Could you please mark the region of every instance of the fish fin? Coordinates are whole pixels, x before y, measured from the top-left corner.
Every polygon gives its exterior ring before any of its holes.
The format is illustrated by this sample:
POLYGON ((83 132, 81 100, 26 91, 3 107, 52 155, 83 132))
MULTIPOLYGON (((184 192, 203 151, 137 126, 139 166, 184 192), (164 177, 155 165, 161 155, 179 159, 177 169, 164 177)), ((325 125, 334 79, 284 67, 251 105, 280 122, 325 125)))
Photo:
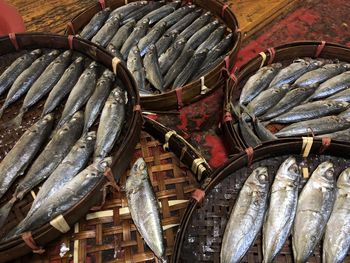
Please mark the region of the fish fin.
POLYGON ((239 106, 243 109, 243 112, 247 114, 251 119, 254 123, 257 119, 253 112, 250 111, 246 106, 242 105, 239 106))
POLYGON ((7 123, 7 127, 12 127, 17 128, 21 125, 23 118, 23 116, 25 112, 26 111, 21 109, 17 116, 13 119, 7 123))
POLYGON ((0 230, 3 227, 13 206, 17 199, 15 198, 17 197, 13 197, 13 198, 0 208, 0 230))

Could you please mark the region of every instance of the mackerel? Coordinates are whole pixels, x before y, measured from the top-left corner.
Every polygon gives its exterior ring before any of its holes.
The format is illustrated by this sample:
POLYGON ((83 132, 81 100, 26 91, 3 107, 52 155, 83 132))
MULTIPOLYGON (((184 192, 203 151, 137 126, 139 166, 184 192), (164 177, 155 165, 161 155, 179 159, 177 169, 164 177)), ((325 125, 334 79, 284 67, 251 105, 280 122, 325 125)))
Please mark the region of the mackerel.
POLYGON ((79 35, 81 38, 90 40, 99 30, 104 24, 108 17, 110 13, 110 8, 105 8, 94 15, 87 25, 85 26, 79 34, 79 35))

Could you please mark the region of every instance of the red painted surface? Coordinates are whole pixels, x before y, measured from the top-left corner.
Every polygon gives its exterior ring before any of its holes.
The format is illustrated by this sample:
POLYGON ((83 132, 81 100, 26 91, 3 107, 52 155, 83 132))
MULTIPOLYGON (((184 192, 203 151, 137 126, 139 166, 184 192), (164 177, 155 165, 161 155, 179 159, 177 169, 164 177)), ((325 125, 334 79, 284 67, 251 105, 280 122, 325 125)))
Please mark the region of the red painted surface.
POLYGON ((14 7, 10 5, 6 2, 2 0, 0 0, 0 35, 3 35, 8 34, 13 32, 14 33, 24 32, 25 30, 25 26, 22 17, 14 7))

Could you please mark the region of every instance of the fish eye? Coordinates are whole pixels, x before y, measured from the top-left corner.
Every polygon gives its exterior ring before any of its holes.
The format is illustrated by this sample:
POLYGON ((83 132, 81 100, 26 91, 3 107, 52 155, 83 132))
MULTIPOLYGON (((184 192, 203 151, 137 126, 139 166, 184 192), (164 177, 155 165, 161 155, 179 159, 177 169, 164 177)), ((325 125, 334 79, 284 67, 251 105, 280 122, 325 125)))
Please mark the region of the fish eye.
POLYGON ((299 170, 297 165, 295 164, 291 166, 289 170, 293 172, 294 173, 298 173, 299 170))
POLYGON ((262 174, 258 175, 258 180, 261 182, 265 182, 267 180, 267 176, 265 174, 262 174))
POLYGON ((328 169, 330 170, 327 170, 325 174, 326 178, 331 179, 332 179, 334 174, 334 170, 332 169, 328 169))
POLYGON ((145 163, 141 163, 139 167, 140 171, 141 170, 145 169, 145 163))

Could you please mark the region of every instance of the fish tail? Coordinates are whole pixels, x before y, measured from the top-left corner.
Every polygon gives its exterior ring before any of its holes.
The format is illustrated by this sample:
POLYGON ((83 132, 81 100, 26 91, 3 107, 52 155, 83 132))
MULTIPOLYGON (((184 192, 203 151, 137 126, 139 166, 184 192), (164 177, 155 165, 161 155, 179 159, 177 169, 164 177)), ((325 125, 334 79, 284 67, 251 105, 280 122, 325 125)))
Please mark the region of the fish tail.
POLYGON ((256 121, 256 117, 254 113, 249 110, 248 109, 246 106, 242 105, 239 106, 243 109, 243 112, 247 114, 252 120, 254 122, 256 121))
POLYGON ((21 110, 16 117, 9 122, 7 126, 10 127, 18 128, 21 124, 22 122, 23 116, 25 112, 24 110, 21 110))
POLYGON ((17 199, 14 196, 13 198, 0 208, 0 230, 3 227, 13 206, 17 199))
POLYGON ((4 112, 5 108, 4 106, 0 108, 0 120, 4 112))

